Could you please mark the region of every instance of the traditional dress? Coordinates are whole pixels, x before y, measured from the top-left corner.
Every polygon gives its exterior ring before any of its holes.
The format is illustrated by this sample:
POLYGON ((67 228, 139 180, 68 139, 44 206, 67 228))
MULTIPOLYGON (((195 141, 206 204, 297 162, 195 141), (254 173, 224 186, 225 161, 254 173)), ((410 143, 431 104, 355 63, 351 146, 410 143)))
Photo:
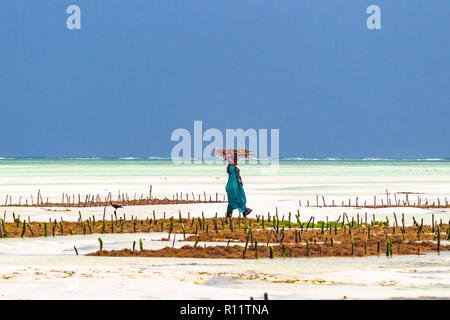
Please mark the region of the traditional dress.
POLYGON ((229 164, 227 168, 228 177, 228 181, 226 186, 226 190, 228 198, 227 214, 231 214, 234 209, 238 209, 241 213, 246 211, 246 198, 242 182, 239 171, 239 169, 232 164, 229 164))

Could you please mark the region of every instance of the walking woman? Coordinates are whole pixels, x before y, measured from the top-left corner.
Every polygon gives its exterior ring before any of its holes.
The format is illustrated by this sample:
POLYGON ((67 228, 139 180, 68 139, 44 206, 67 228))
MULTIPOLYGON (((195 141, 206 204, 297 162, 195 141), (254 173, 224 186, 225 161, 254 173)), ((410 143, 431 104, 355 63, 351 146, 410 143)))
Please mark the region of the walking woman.
POLYGON ((246 207, 246 196, 244 191, 243 186, 242 180, 240 176, 240 171, 237 167, 237 153, 235 150, 232 158, 229 154, 225 154, 225 159, 228 164, 227 169, 228 177, 228 181, 226 185, 226 190, 228 198, 227 217, 231 217, 234 209, 238 209, 243 215, 245 217, 251 213, 252 209, 246 207))

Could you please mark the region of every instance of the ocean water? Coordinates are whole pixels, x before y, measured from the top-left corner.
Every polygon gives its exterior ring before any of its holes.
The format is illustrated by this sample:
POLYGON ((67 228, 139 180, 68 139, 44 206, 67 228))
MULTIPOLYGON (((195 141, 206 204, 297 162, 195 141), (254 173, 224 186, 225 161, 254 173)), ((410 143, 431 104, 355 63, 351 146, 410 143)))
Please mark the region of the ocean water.
MULTIPOLYGON (((165 159, 3 159, 0 162, 0 198, 6 194, 26 197, 28 193, 36 193, 39 188, 44 194, 47 189, 50 197, 57 196, 52 193, 58 188, 58 196, 63 192, 100 193, 100 191, 116 191, 135 192, 147 194, 150 183, 154 185, 156 194, 159 186, 187 185, 195 190, 199 185, 213 193, 218 192, 223 193, 223 183, 226 178, 226 164, 177 164, 165 159)), ((321 191, 329 194, 354 195, 354 186, 362 193, 384 193, 386 189, 395 192, 409 192, 428 193, 430 197, 444 196, 450 192, 450 161, 444 160, 281 160, 278 166, 259 164, 245 164, 239 165, 244 183, 259 190, 268 190, 272 193, 285 194, 314 195, 321 191)), ((165 188, 161 188, 162 195, 167 195, 165 188)), ((182 191, 180 187, 176 192, 182 191)))
MULTIPOLYGON (((46 177, 50 175, 61 177, 140 177, 145 176, 149 177, 156 176, 213 176, 223 174, 223 169, 227 165, 224 163, 206 164, 180 164, 167 159, 137 159, 131 158, 121 159, 11 159, 0 158, 0 178, 11 179, 25 177, 46 177)), ((243 163, 239 165, 247 176, 258 176, 267 172, 276 176, 358 176, 409 176, 436 177, 443 176, 450 177, 450 160, 441 160, 435 159, 423 160, 305 160, 289 159, 291 160, 280 160, 278 168, 268 164, 260 163, 253 164, 243 163)))

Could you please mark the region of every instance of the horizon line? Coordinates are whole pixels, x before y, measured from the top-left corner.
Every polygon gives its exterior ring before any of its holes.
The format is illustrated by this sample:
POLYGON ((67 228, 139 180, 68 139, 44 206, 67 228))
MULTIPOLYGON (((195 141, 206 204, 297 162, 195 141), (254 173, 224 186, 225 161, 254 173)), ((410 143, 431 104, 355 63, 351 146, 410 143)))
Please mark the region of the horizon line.
MULTIPOLYGON (((353 158, 339 157, 283 157, 285 158, 273 159, 270 160, 291 161, 450 161, 450 158, 436 158, 432 157, 428 158, 399 158, 377 157, 357 157, 353 158)), ((125 157, 112 157, 108 156, 100 157, 96 156, 88 157, 82 157, 46 156, 24 156, 22 157, 0 157, 0 160, 173 160, 169 157, 160 157, 156 156, 142 157, 129 156, 125 157)), ((176 160, 196 160, 195 158, 187 159, 174 159, 176 160)), ((259 160, 269 160, 267 159, 256 159, 259 160)))

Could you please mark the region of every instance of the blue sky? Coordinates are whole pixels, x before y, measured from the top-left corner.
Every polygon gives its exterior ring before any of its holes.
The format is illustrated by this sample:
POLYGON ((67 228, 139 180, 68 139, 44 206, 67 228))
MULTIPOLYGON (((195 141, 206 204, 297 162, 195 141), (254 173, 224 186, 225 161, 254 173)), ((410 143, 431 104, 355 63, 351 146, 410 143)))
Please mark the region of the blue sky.
POLYGON ((0 156, 11 157, 169 156, 174 143, 170 141, 171 132, 177 128, 193 129, 193 120, 203 120, 203 128, 280 128, 280 157, 330 157, 449 158, 450 142, 450 18, 450 0, 392 0, 388 1, 320 0, 239 0, 107 0, 1 0, 0 5, 0 156), (82 12, 82 30, 66 29, 66 7, 71 4, 80 5, 82 12), (368 30, 366 8, 370 3, 381 6, 382 30, 368 30))

